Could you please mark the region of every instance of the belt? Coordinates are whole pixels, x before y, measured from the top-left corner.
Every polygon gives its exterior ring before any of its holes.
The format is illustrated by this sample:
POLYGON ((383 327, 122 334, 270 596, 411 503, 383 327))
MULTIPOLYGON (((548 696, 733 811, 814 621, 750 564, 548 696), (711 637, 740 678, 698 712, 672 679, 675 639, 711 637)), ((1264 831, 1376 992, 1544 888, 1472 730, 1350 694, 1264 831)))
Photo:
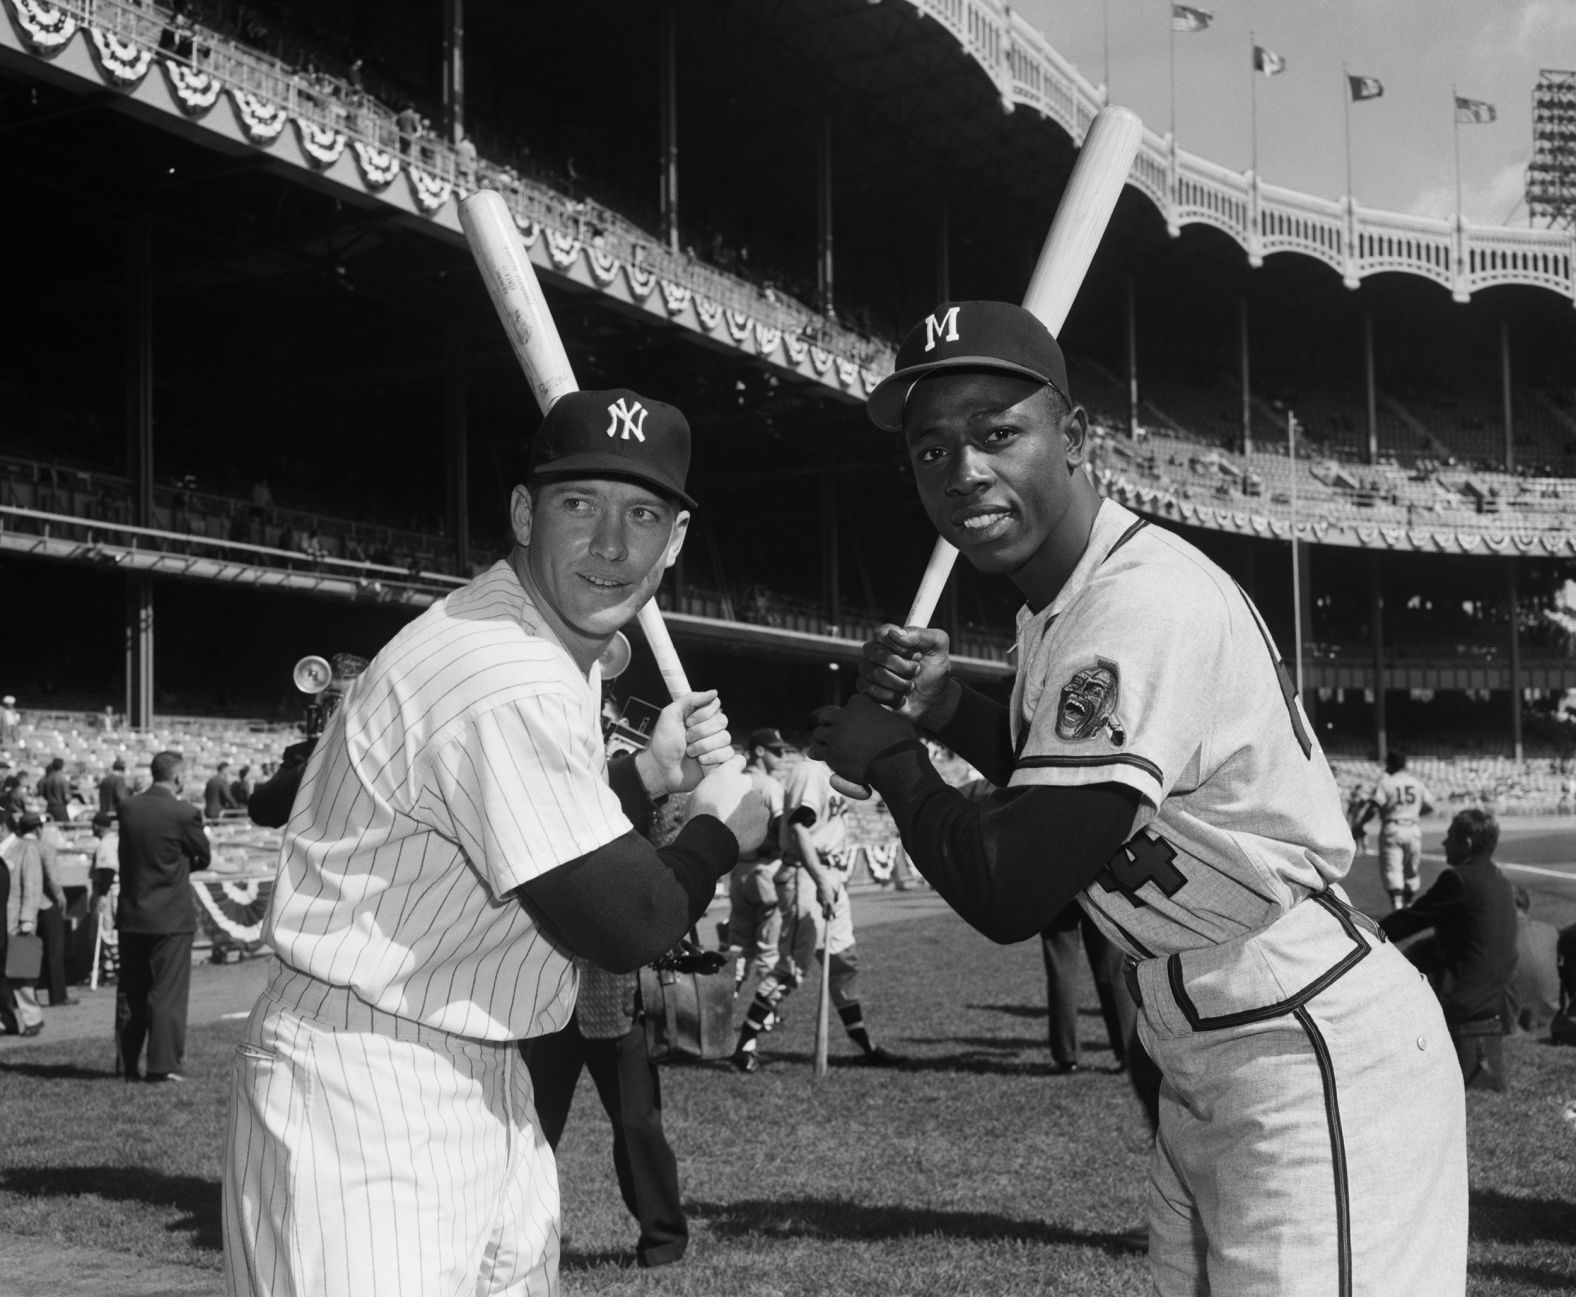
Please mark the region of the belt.
MULTIPOLYGON (((1193 961, 1195 973, 1202 971, 1196 964, 1200 958, 1207 964, 1229 956, 1230 948, 1243 941, 1251 941, 1268 928, 1215 948, 1186 953, 1196 958, 1188 961, 1182 952, 1141 962, 1164 967, 1163 976, 1152 979, 1157 987, 1170 990, 1170 998, 1194 1031, 1207 1031, 1259 1021, 1289 1013, 1338 979, 1368 953, 1368 947, 1357 937, 1356 929, 1366 930, 1381 945, 1388 940, 1377 922, 1341 901, 1329 891, 1312 896, 1299 904, 1297 924, 1299 929, 1307 928, 1306 915, 1325 913, 1347 931, 1350 944, 1343 955, 1315 972, 1297 993, 1274 1002, 1242 1006, 1236 1011, 1206 1013, 1196 1007, 1189 992, 1193 980, 1185 965, 1193 961), (1302 905, 1314 907, 1305 913, 1299 909, 1302 905)), ((1123 980, 1136 1006, 1143 1008, 1145 999, 1140 974, 1141 961, 1129 956, 1123 959, 1123 980)), ((1290 911, 1276 922, 1288 920, 1290 911)))

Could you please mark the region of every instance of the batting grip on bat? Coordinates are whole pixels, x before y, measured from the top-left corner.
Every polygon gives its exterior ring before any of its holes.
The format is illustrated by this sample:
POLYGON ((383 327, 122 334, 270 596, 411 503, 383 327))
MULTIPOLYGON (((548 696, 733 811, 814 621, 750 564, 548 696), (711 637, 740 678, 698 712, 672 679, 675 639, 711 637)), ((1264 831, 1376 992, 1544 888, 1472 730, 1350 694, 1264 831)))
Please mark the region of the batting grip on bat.
MULTIPOLYGON (((1055 336, 1060 333, 1133 166, 1142 136, 1142 121, 1129 109, 1110 105, 1096 114, 1075 162, 1022 303, 1055 336)), ((913 628, 928 627, 956 560, 957 550, 947 541, 938 537, 904 625, 913 628)), ((843 795, 860 800, 870 797, 870 788, 837 778, 833 781, 843 795)))
MULTIPOLYGON (((481 189, 459 202, 459 214, 463 232, 504 330, 544 416, 562 396, 579 389, 573 370, 534 269, 519 238, 514 219, 501 193, 481 189)), ((671 699, 691 692, 690 684, 654 597, 641 607, 637 617, 671 699)), ((715 764, 732 756, 724 752, 702 764, 715 764)))

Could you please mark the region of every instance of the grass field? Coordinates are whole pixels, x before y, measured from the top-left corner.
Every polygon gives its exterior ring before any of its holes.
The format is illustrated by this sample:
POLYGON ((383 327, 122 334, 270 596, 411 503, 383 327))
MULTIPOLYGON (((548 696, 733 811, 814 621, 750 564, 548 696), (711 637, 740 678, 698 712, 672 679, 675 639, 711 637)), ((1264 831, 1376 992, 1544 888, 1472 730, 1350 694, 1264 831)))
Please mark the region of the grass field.
MULTIPOLYGON (((1044 1040, 1044 990, 1037 943, 996 948, 947 915, 862 930, 866 1011, 878 1038, 912 1060, 900 1072, 854 1067, 850 1045, 834 1039, 833 1074, 817 1086, 809 1068, 814 997, 807 989, 788 1002, 788 1023, 765 1038, 763 1071, 743 1078, 725 1064, 664 1068, 666 1121, 679 1158, 693 1236, 685 1263, 650 1273, 629 1269, 634 1230, 614 1187, 606 1118, 584 1082, 561 1151, 565 1292, 716 1295, 1060 1293, 1139 1294, 1149 1291, 1142 1258, 1121 1249, 1116 1236, 1140 1221, 1148 1153, 1146 1129, 1123 1076, 1112 1074, 1091 989, 1086 987, 1085 1072, 1052 1076, 1044 1040)), ((192 1267, 219 1282, 219 1177, 229 1054, 239 1023, 196 1028, 187 1058, 193 1081, 182 1088, 126 1086, 109 1077, 104 1044, 60 1041, 0 1059, 0 1229, 192 1267)), ((1531 1297, 1576 1289, 1576 1127, 1561 1112, 1576 1095, 1576 1053, 1518 1037, 1506 1042, 1516 1073, 1513 1093, 1469 1095, 1473 1195, 1470 1292, 1497 1297, 1531 1297)))

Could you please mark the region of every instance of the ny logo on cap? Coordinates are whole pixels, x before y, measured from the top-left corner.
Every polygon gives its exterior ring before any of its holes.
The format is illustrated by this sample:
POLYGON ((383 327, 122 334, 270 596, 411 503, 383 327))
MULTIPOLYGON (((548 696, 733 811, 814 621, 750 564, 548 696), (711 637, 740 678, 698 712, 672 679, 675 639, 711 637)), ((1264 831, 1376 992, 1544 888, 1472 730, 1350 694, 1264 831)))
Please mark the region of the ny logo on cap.
POLYGON ((959 311, 959 306, 951 306, 939 320, 934 314, 926 317, 926 342, 925 351, 929 352, 935 349, 939 338, 948 342, 957 342, 959 338, 957 326, 959 311))
POLYGON ((610 439, 620 435, 623 440, 627 440, 632 436, 640 442, 644 443, 643 426, 649 412, 645 406, 637 400, 630 406, 622 396, 618 401, 608 406, 611 421, 605 433, 610 439))

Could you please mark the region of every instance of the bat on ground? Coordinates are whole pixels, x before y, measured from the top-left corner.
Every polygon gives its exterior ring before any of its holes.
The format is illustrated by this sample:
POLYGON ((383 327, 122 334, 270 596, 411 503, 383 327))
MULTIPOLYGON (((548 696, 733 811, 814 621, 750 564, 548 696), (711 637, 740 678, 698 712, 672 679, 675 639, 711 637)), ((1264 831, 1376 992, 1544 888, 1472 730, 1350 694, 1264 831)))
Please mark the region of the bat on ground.
MULTIPOLYGON (((1060 333, 1130 173, 1142 136, 1142 121, 1129 109, 1109 105, 1096 115, 1075 162, 1022 303, 1054 336, 1060 333)), ((956 559, 958 550, 947 541, 938 537, 904 624, 907 628, 928 626, 956 559)), ((855 785, 838 787, 847 797, 868 798, 871 790, 855 785)))
MULTIPOLYGON (((544 415, 562 396, 579 389, 570 363, 534 269, 523 247, 513 217, 500 193, 480 189, 458 205, 462 229, 511 346, 544 415)), ((672 699, 690 692, 690 685, 654 597, 641 608, 637 618, 672 699)))
POLYGON ((829 948, 831 923, 830 916, 826 916, 825 937, 820 952, 819 986, 814 1048, 814 1079, 823 1079, 828 1073, 830 998, 830 957, 829 948))

